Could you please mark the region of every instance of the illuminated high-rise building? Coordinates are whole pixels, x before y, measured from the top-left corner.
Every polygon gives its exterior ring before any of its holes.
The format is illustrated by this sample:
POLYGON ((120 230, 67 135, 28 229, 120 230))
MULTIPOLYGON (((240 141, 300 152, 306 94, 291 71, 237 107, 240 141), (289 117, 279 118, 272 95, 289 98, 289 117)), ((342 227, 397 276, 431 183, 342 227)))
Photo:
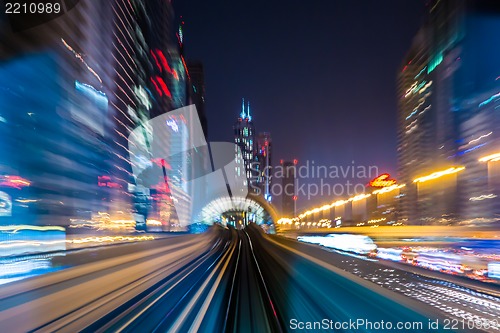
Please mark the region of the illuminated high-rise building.
MULTIPOLYGON (((136 127, 142 126, 144 147, 141 160, 145 169, 154 169, 152 146, 154 138, 151 128, 145 124, 151 119, 175 108, 177 104, 171 79, 172 75, 182 79, 184 71, 178 73, 167 50, 177 49, 173 27, 173 10, 170 2, 135 0, 131 1, 115 0, 113 4, 113 13, 114 37, 112 54, 115 60, 115 80, 112 88, 113 96, 111 103, 115 112, 113 119, 115 125, 114 150, 115 160, 111 172, 114 177, 121 182, 123 191, 115 193, 113 209, 130 210, 127 206, 131 204, 130 196, 140 188, 149 193, 153 190, 154 201, 152 205, 154 211, 171 209, 163 207, 170 198, 171 193, 165 193, 165 186, 142 182, 140 175, 133 175, 128 137, 136 127)), ((144 205, 143 209, 136 207, 131 210, 141 210, 135 217, 138 222, 145 223, 149 215, 144 205)), ((171 140, 166 140, 165 145, 171 144, 171 140)))
POLYGON ((106 189, 117 185, 113 181, 105 182, 106 188, 98 183, 98 177, 108 172, 112 156, 109 145, 112 126, 109 120, 111 112, 108 104, 113 73, 113 58, 109 48, 112 42, 112 10, 108 2, 81 1, 66 8, 66 13, 49 21, 31 25, 34 21, 23 15, 1 19, 0 39, 3 47, 0 53, 0 97, 2 125, 0 129, 0 179, 0 192, 7 193, 14 209, 8 214, 1 214, 8 223, 69 224, 71 220, 89 220, 93 212, 105 210, 106 204, 101 200, 105 195, 106 189), (22 179, 22 187, 17 186, 8 179, 22 179))
MULTIPOLYGON (((28 181, 31 194, 36 200, 29 209, 38 221, 43 214, 50 216, 50 223, 60 223, 78 218, 89 220, 96 214, 129 214, 132 208, 131 191, 138 179, 132 173, 128 136, 134 128, 143 128, 144 149, 139 162, 152 168, 157 164, 150 148, 156 137, 147 123, 150 119, 181 107, 188 105, 188 71, 175 35, 173 9, 170 1, 154 0, 124 0, 102 1, 83 0, 75 3, 65 14, 47 22, 23 30, 23 22, 13 25, 11 21, 1 21, 2 28, 0 34, 3 46, 0 56, 1 83, 3 87, 0 98, 4 107, 0 114, 2 132, 4 151, 15 150, 18 154, 0 155, 0 173, 20 177, 28 181), (20 116, 19 109, 25 110, 26 116, 20 116), (60 222, 56 216, 63 216, 60 222)), ((180 183, 190 168, 190 154, 178 154, 169 158, 164 169, 172 186, 166 187, 165 176, 158 180, 164 185, 144 184, 151 196, 157 213, 166 224, 176 224, 172 201, 189 210, 190 196, 180 183)), ((164 145, 176 151, 187 151, 190 144, 188 134, 192 119, 170 119, 172 127, 168 127, 164 145)))
POLYGON ((130 182, 133 188, 148 188, 157 207, 151 210, 151 219, 160 220, 164 228, 180 227, 178 221, 179 208, 184 216, 189 215, 192 199, 192 194, 185 184, 192 171, 194 154, 200 153, 191 151, 192 129, 198 115, 193 114, 188 118, 171 116, 161 135, 153 133, 150 127, 144 124, 149 120, 193 103, 203 112, 203 95, 195 96, 191 93, 199 85, 203 85, 202 76, 194 66, 194 77, 197 81, 192 84, 188 66, 183 56, 183 44, 182 25, 177 31, 174 27, 174 15, 171 1, 153 0, 138 0, 130 1, 116 0, 116 16, 115 25, 117 30, 115 48, 117 63, 116 87, 115 91, 117 115, 116 120, 118 128, 116 141, 118 153, 116 166, 119 172, 126 175, 130 168, 128 155, 126 138, 133 128, 142 127, 144 135, 140 160, 146 172, 160 168, 156 185, 150 182, 141 184, 142 178, 135 174, 130 182), (162 140, 161 146, 167 151, 177 152, 158 164, 158 159, 164 156, 154 156, 152 149, 155 141, 162 140))
POLYGON ((430 224, 475 223, 479 221, 494 221, 499 219, 500 213, 496 198, 500 194, 495 183, 496 161, 479 162, 481 158, 495 153, 500 142, 500 134, 496 130, 500 123, 500 116, 494 111, 499 101, 500 81, 496 73, 500 72, 500 49, 492 46, 488 41, 500 38, 500 5, 498 1, 484 0, 435 0, 429 2, 427 19, 415 38, 398 76, 399 86, 399 144, 398 148, 400 181, 408 184, 402 192, 400 219, 409 224, 430 224), (423 182, 413 182, 417 178, 452 168, 459 168, 460 172, 453 173, 423 182))
MULTIPOLYGON (((430 100, 432 86, 428 86, 427 71, 427 64, 429 57, 428 37, 427 29, 422 28, 415 37, 410 50, 404 61, 398 77, 398 87, 399 109, 398 117, 399 131, 398 159, 399 163, 399 182, 407 184, 411 184, 416 177, 427 172, 432 166, 434 161, 431 157, 434 150, 434 125, 431 108, 432 104, 430 100)), ((417 189, 408 185, 401 199, 400 219, 406 222, 411 219, 412 223, 417 215, 417 189)))
POLYGON ((236 171, 236 177, 240 177, 244 173, 246 181, 243 185, 248 185, 249 191, 255 193, 259 191, 258 185, 259 185, 260 166, 258 162, 256 136, 255 129, 250 110, 250 103, 248 102, 246 106, 243 98, 242 103, 242 110, 240 115, 233 127, 234 133, 234 138, 237 149, 235 153, 235 159, 237 164, 236 171))

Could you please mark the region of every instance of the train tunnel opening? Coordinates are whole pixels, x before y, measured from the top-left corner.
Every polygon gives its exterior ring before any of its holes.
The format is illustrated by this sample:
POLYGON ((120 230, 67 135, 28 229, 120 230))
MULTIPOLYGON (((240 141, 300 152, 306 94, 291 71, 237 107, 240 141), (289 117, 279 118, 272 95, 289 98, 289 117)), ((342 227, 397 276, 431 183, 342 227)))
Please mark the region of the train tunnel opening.
POLYGON ((277 215, 274 207, 263 199, 252 197, 234 197, 226 196, 213 200, 203 207, 194 220, 195 223, 210 225, 216 223, 228 226, 230 225, 238 229, 242 229, 252 223, 259 225, 267 232, 274 233, 276 229, 274 225, 277 220, 277 215))

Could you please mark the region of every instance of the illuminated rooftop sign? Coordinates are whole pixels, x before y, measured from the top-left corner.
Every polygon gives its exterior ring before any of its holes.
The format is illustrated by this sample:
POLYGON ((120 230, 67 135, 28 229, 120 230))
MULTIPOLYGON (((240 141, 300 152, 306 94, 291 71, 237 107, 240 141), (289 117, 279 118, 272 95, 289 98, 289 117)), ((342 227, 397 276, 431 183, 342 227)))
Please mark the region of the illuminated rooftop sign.
POLYGON ((368 183, 372 187, 376 187, 380 188, 392 186, 396 184, 398 182, 395 180, 390 178, 390 174, 386 173, 384 173, 375 178, 368 183))

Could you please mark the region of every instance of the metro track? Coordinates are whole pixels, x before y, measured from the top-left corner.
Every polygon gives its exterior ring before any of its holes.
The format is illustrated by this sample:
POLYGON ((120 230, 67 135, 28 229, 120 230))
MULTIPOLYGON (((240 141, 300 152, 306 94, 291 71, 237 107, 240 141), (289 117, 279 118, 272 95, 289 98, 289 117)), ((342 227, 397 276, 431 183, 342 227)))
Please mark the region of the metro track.
POLYGON ((153 332, 164 332, 170 330, 179 330, 184 326, 188 325, 188 319, 195 309, 200 308, 201 304, 192 304, 194 298, 199 301, 214 273, 228 258, 234 249, 234 240, 226 236, 222 241, 181 269, 169 276, 153 287, 86 328, 83 332, 135 332, 139 330, 153 332))
POLYGON ((240 230, 238 233, 240 241, 240 248, 234 270, 231 288, 231 296, 229 300, 225 319, 224 332, 283 332, 281 323, 279 319, 264 278, 254 252, 252 241, 246 230, 240 230))
MULTIPOLYGON (((427 305, 391 291, 346 272, 336 266, 334 255, 324 251, 315 252, 316 257, 306 253, 316 249, 299 243, 265 235, 258 226, 252 225, 243 230, 217 227, 204 236, 172 244, 162 248, 132 253, 125 251, 119 256, 17 284, 0 292, 0 299, 13 301, 17 297, 16 304, 1 303, 5 310, 0 312, 0 326, 11 332, 210 332, 290 332, 292 319, 303 322, 326 319, 339 322, 360 318, 374 322, 382 320, 387 322, 416 321, 427 323, 429 319, 444 319, 446 315, 436 313, 427 305), (24 293, 14 294, 23 287, 30 287, 24 293)), ((358 328, 355 332, 370 332, 370 329, 358 328)))

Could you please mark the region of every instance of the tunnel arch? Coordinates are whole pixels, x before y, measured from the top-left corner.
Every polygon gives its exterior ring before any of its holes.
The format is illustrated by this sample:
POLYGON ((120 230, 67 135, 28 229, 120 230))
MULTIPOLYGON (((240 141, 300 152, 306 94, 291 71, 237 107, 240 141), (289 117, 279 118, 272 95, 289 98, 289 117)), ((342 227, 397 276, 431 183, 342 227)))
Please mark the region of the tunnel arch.
POLYGON ((233 211, 250 212, 255 215, 255 222, 258 224, 275 224, 279 218, 278 214, 273 205, 260 196, 252 195, 250 194, 245 197, 233 196, 225 196, 214 199, 202 208, 199 214, 195 217, 194 222, 199 223, 211 224, 215 222, 221 222, 217 219, 227 212, 233 211))

